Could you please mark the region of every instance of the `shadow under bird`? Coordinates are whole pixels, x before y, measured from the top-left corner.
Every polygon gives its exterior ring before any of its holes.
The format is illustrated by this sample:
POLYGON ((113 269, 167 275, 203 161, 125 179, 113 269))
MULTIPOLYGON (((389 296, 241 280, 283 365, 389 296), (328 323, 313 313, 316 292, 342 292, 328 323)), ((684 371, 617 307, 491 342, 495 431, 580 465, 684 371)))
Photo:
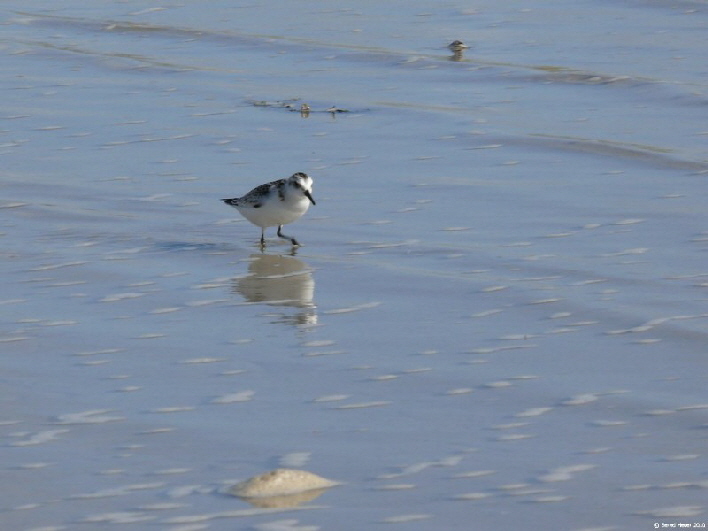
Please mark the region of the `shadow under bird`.
POLYGON ((237 209, 248 221, 262 229, 260 244, 265 247, 265 229, 269 227, 278 226, 277 235, 281 238, 291 241, 293 246, 301 246, 295 238, 282 234, 282 226, 294 222, 307 212, 310 204, 316 204, 311 194, 314 180, 305 173, 298 172, 287 178, 274 181, 258 186, 242 197, 221 200, 227 204, 237 209))

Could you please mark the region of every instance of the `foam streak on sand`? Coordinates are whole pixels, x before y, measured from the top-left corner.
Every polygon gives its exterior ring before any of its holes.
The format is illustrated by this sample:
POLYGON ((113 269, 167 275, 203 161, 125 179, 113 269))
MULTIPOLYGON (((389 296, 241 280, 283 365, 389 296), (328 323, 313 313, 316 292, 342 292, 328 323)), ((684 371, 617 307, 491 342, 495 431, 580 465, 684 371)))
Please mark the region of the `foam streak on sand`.
POLYGON ((111 410, 91 410, 83 412, 59 415, 56 420, 56 424, 100 424, 125 420, 125 417, 106 414, 111 412, 111 410))
POLYGON ((10 446, 20 447, 40 445, 41 444, 58 439, 58 435, 69 432, 69 430, 62 430, 46 430, 35 433, 20 441, 14 441, 10 443, 10 446))

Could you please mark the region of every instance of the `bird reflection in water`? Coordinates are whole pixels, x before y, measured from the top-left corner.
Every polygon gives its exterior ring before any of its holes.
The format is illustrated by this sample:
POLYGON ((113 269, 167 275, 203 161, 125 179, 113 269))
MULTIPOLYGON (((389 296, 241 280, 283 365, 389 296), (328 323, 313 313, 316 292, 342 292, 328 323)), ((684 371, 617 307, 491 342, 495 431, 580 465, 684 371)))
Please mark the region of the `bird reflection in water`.
POLYGON ((234 279, 233 291, 243 296, 246 301, 253 303, 264 303, 269 305, 296 308, 300 310, 293 315, 284 315, 277 321, 297 325, 308 325, 317 323, 316 307, 314 303, 314 290, 315 284, 311 268, 300 260, 291 256, 286 256, 271 254, 253 254, 250 258, 248 273, 245 277, 234 279))

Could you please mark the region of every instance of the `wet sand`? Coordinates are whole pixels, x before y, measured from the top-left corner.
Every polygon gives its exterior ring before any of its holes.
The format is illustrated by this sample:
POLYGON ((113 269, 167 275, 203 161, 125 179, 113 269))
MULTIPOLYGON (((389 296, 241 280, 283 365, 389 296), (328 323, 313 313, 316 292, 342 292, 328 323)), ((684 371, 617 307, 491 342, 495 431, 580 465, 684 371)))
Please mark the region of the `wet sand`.
POLYGON ((4 484, 0 528, 20 531, 94 529, 234 530, 394 529, 651 529, 655 523, 706 522, 706 415, 707 261, 705 81, 706 7, 692 2, 511 5, 411 2, 392 10, 377 4, 274 3, 261 7, 224 2, 156 7, 146 3, 37 3, 3 7, 0 215, 3 379, 1 437, 4 484), (304 244, 294 252, 270 230, 267 250, 258 249, 259 231, 218 200, 301 170, 314 177, 316 206, 286 231, 304 244), (290 505, 251 504, 228 493, 239 482, 277 468, 303 469, 342 484, 290 505), (457 38, 471 46, 455 57, 445 46, 457 38))

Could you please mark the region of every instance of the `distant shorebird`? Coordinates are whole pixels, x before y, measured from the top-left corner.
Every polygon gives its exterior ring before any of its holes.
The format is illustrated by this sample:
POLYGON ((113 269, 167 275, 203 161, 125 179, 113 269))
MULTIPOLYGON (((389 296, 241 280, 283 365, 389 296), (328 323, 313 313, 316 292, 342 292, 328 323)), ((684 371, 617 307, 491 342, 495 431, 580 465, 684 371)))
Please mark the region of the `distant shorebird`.
POLYGON ((447 46, 454 54, 448 58, 453 61, 463 61, 463 54, 464 50, 468 49, 469 47, 459 40, 455 40, 447 46))
POLYGON ((465 45, 462 41, 458 40, 454 41, 448 45, 448 49, 449 49, 454 52, 461 52, 464 50, 469 48, 469 46, 465 45))
POLYGON ((265 247, 264 231, 267 227, 278 226, 277 235, 281 238, 290 240, 293 246, 300 246, 299 242, 295 238, 282 234, 282 226, 293 222, 300 218, 308 210, 310 203, 316 204, 311 194, 313 181, 306 173, 298 172, 286 179, 281 179, 258 186, 242 197, 221 200, 227 204, 235 208, 249 221, 262 229, 260 244, 265 247))

